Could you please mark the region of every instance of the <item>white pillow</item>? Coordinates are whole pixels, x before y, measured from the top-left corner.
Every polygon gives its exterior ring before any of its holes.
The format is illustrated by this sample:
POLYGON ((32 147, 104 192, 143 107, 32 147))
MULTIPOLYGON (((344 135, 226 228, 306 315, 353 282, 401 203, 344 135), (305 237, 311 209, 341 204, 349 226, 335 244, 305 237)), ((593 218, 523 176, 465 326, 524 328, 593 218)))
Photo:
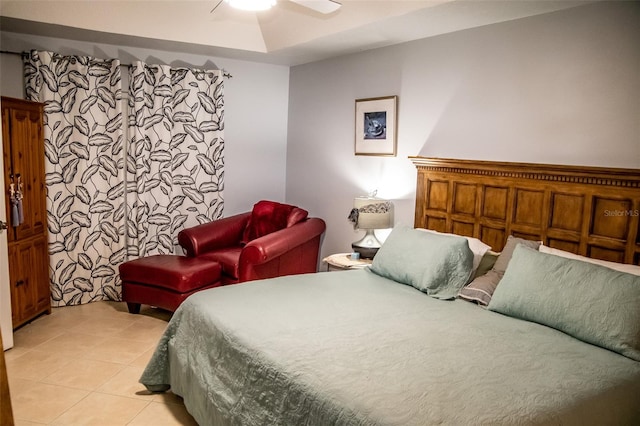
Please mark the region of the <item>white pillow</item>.
POLYGON ((542 245, 538 248, 540 252, 554 255, 566 258, 582 261, 607 267, 614 270, 640 276, 640 266, 636 266, 636 265, 619 263, 586 257, 569 252, 542 245))
POLYGON ((450 233, 442 233, 437 231, 421 228, 416 228, 418 230, 437 234, 452 235, 465 238, 468 240, 469 247, 473 254, 473 258, 472 277, 474 276, 476 270, 480 264, 483 257, 487 251, 491 250, 491 246, 487 245, 477 238, 471 237, 450 233))

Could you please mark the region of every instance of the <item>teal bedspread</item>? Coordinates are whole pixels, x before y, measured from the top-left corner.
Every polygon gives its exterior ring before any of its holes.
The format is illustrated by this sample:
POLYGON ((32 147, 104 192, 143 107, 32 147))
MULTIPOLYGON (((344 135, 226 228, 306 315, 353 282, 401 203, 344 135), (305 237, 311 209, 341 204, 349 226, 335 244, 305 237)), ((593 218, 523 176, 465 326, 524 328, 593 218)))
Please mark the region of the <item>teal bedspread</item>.
POLYGON ((436 300, 415 289, 362 270, 302 275, 247 283, 202 291, 187 299, 175 313, 140 381, 153 390, 170 389, 183 397, 188 410, 201 425, 499 425, 529 424, 604 425, 640 424, 640 363, 605 349, 582 342, 557 330, 492 312, 462 300, 448 301, 436 300))

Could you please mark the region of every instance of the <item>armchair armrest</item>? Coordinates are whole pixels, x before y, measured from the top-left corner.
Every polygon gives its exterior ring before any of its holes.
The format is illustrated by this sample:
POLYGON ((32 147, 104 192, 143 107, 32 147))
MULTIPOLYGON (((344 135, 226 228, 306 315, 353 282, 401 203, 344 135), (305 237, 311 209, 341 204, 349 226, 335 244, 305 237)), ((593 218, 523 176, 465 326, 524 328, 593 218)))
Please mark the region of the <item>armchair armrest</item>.
POLYGON ((255 265, 266 263, 307 242, 323 234, 326 228, 325 222, 319 218, 309 218, 304 221, 291 226, 250 241, 243 249, 240 256, 240 261, 241 269, 246 265, 250 264, 255 265))
POLYGON ((185 251, 187 256, 194 257, 211 250, 229 247, 238 246, 242 238, 243 232, 251 215, 251 212, 244 213, 217 220, 182 230, 178 235, 178 243, 182 246, 185 251))

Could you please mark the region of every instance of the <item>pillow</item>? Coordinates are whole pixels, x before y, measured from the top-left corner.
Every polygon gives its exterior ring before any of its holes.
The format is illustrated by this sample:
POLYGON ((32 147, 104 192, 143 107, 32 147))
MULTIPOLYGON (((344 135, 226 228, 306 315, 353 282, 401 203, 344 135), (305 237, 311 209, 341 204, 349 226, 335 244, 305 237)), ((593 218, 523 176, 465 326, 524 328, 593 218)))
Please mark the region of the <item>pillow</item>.
POLYGON ((479 304, 484 306, 488 305, 495 290, 506 270, 514 250, 517 245, 523 245, 532 249, 536 249, 542 244, 538 241, 527 240, 509 235, 504 248, 497 258, 491 270, 484 275, 477 277, 460 291, 459 297, 479 304))
POLYGON ((292 226, 304 220, 308 217, 308 213, 306 210, 296 207, 294 207, 288 216, 286 226, 287 228, 292 226))
POLYGON ((480 305, 484 306, 488 305, 496 288, 502 277, 503 276, 494 270, 490 270, 485 274, 477 277, 459 291, 458 297, 468 301, 474 302, 480 305))
POLYGON ((370 270, 379 275, 413 287, 435 298, 444 299, 453 299, 472 274, 473 254, 469 248, 467 240, 461 237, 434 233, 427 233, 401 225, 393 229, 374 258, 370 270))
POLYGON ((468 242, 469 247, 473 254, 473 272, 475 272, 479 266, 482 259, 486 252, 490 250, 491 246, 487 245, 477 238, 471 237, 450 233, 443 233, 433 230, 422 228, 415 228, 421 231, 438 234, 445 235, 449 235, 461 237, 466 238, 468 242))
POLYGON ((569 252, 541 245, 539 249, 540 252, 554 255, 571 259, 583 261, 607 267, 611 269, 636 275, 640 275, 640 266, 628 264, 619 263, 586 257, 569 252))
POLYGON ((290 214, 295 207, 290 205, 269 201, 263 200, 256 203, 253 207, 252 212, 243 234, 243 242, 246 243, 255 239, 287 227, 287 220, 290 214))
POLYGON ((508 268, 489 304, 489 310, 552 327, 581 340, 616 352, 640 362, 640 276, 619 272, 599 265, 538 252, 527 247, 517 246, 508 268))
POLYGON ((541 241, 536 241, 528 240, 516 237, 510 235, 507 240, 506 244, 495 263, 492 269, 498 272, 502 276, 505 272, 512 256, 517 245, 523 245, 532 249, 538 250, 541 244, 541 241))
POLYGON ((492 269, 500 253, 492 251, 493 250, 488 250, 483 256, 477 268, 474 273, 473 278, 475 278, 484 275, 492 269))

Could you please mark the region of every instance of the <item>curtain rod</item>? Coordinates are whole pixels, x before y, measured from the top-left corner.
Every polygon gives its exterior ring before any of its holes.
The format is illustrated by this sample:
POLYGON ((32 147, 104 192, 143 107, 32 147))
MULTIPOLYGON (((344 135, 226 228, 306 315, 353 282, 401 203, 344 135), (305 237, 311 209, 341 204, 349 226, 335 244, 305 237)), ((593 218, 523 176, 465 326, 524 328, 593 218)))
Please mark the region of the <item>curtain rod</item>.
MULTIPOLYGON (((6 54, 22 56, 24 52, 9 51, 5 50, 0 50, 0 54, 6 54)), ((230 73, 223 69, 221 69, 222 73, 223 73, 223 77, 228 78, 233 78, 233 77, 230 73)), ((132 66, 131 64, 123 63, 119 65, 122 66, 128 67, 132 66)), ((208 72, 205 70, 203 70, 199 72, 208 72)))

